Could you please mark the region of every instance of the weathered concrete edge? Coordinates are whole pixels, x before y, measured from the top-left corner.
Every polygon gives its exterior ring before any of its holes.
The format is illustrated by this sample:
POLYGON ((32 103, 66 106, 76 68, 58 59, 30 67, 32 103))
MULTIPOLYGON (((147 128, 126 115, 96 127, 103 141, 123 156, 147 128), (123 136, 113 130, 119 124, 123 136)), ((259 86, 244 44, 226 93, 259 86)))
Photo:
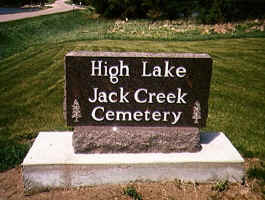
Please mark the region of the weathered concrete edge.
POLYGON ((76 56, 85 57, 89 56, 94 57, 138 57, 157 58, 210 58, 208 59, 212 58, 207 54, 199 53, 161 53, 141 52, 106 52, 80 51, 71 51, 65 55, 66 57, 71 56, 76 56))
POLYGON ((185 163, 181 164, 155 164, 147 165, 143 164, 133 165, 112 165, 108 166, 100 165, 60 165, 30 166, 23 166, 23 178, 25 194, 32 194, 37 192, 46 191, 52 188, 67 188, 105 184, 116 184, 127 183, 135 181, 158 181, 179 179, 186 182, 190 181, 202 183, 207 182, 213 182, 219 180, 227 180, 231 182, 237 182, 241 181, 244 175, 244 171, 242 163, 227 164, 213 163, 185 163))

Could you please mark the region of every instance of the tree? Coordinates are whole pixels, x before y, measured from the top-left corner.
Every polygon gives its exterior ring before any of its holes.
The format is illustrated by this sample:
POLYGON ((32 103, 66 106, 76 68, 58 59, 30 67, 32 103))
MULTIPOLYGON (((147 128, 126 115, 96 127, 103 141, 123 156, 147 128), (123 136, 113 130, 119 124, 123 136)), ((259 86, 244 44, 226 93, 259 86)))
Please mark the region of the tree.
POLYGON ((73 104, 72 107, 72 118, 76 120, 73 121, 78 122, 78 119, 82 117, 80 109, 80 107, 79 103, 77 99, 75 99, 73 104))
POLYGON ((45 0, 40 0, 40 4, 42 8, 43 7, 45 6, 45 0))
POLYGON ((194 123, 197 124, 199 124, 199 121, 197 120, 201 119, 201 107, 199 101, 195 101, 193 108, 193 112, 192 119, 194 119, 194 123))

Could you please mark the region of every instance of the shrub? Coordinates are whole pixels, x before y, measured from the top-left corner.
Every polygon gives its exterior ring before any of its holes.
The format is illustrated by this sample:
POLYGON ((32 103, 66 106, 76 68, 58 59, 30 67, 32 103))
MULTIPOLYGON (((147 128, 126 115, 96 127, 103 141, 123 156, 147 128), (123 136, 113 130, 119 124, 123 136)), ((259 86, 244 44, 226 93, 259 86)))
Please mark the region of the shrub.
POLYGON ((156 17, 160 17, 168 19, 174 19, 180 17, 190 17, 194 8, 195 2, 194 0, 177 0, 179 1, 173 0, 143 0, 142 5, 144 7, 148 17, 154 18, 156 17), (152 15, 155 14, 156 16, 152 15))
POLYGON ((97 12, 101 14, 106 17, 115 18, 119 17, 123 18, 127 17, 132 18, 143 18, 147 17, 152 18, 169 18, 171 19, 176 18, 182 15, 187 16, 191 15, 194 3, 194 0, 177 0, 179 1, 173 0, 90 0, 92 6, 96 7, 97 12))
POLYGON ((169 0, 165 6, 165 13, 166 13, 165 17, 171 19, 177 18, 180 17, 184 17, 186 18, 191 16, 196 4, 194 0, 179 0, 177 1, 173 0, 169 0))
POLYGON ((119 17, 123 18, 127 17, 134 18, 140 18, 144 16, 144 11, 141 5, 142 1, 143 0, 91 0, 91 4, 95 7, 98 13, 103 14, 103 16, 111 18, 115 18, 119 17))
POLYGON ((205 24, 213 24, 219 22, 223 22, 225 19, 224 12, 225 14, 224 6, 229 7, 228 5, 232 2, 229 0, 199 0, 198 2, 199 18, 200 22, 204 23, 205 24))
POLYGON ((207 24, 210 24, 226 22, 231 21, 244 19, 251 18, 255 18, 264 17, 265 3, 265 1, 259 0, 240 0, 242 1, 234 0, 198 0, 197 3, 197 10, 199 13, 199 18, 200 22, 207 24))
POLYGON ((82 1, 90 2, 92 6, 96 8, 96 11, 106 17, 115 18, 119 17, 123 18, 127 17, 132 18, 144 18, 148 17, 154 19, 160 18, 169 19, 173 19, 181 17, 190 17, 196 11, 199 15, 199 19, 202 23, 211 24, 241 19, 245 19, 249 17, 259 17, 264 16, 265 4, 265 0, 196 0, 79 0, 82 1))

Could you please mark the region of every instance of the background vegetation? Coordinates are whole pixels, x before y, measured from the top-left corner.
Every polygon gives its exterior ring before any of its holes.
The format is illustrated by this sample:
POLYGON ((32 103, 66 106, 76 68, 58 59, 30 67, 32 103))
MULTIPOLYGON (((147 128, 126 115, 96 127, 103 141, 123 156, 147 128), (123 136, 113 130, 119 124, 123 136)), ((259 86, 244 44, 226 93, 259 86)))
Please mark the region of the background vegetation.
MULTIPOLYGON (((94 7, 98 13, 105 17, 114 18, 149 18, 154 20, 161 19, 175 19, 183 17, 187 18, 190 17, 195 16, 199 19, 201 23, 208 24, 220 23, 252 18, 264 17, 265 13, 265 0, 70 0, 76 4, 89 5, 94 7)), ((55 0, 1 0, 0 6, 21 6, 27 4, 42 4, 53 1, 55 0)))
POLYGON ((73 12, 39 17, 35 19, 22 20, 4 23, 0 23, 0 59, 7 57, 15 53, 20 52, 32 46, 36 46, 47 43, 59 43, 67 41, 78 41, 106 39, 117 40, 151 40, 174 41, 193 41, 219 39, 259 37, 264 38, 264 33, 265 19, 246 20, 238 22, 210 25, 203 25, 199 24, 194 20, 159 20, 154 22, 150 19, 128 20, 130 21, 100 18, 90 10, 82 10, 73 12))
POLYGON ((98 13, 99 13, 106 17, 117 18, 146 18, 146 17, 154 19, 175 19, 181 17, 185 17, 198 16, 201 22, 208 24, 213 24, 219 22, 227 22, 229 21, 264 16, 265 5, 265 1, 261 0, 74 0, 75 2, 80 1, 84 4, 89 4, 95 7, 98 13))

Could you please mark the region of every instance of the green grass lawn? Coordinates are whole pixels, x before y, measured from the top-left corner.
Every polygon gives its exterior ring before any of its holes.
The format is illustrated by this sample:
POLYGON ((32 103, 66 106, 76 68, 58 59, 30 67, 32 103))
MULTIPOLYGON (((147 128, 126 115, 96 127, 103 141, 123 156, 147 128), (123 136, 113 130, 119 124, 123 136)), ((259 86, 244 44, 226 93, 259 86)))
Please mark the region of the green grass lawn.
POLYGON ((100 18, 92 19, 96 16, 88 10, 77 11, 38 17, 31 19, 26 19, 3 23, 0 23, 0 59, 25 50, 30 47, 42 44, 51 43, 63 43, 77 41, 100 40, 130 40, 175 41, 197 41, 221 39, 242 38, 248 38, 252 37, 259 38, 264 38, 265 34, 264 35, 265 20, 258 19, 254 20, 249 20, 241 22, 216 25, 204 25, 196 24, 193 19, 188 21, 180 20, 175 20, 171 21, 167 20, 153 22, 149 20, 130 20, 127 22, 120 20, 108 20, 100 18))
MULTIPOLYGON (((39 131, 69 130, 63 118, 64 74, 64 56, 67 52, 75 50, 101 51, 176 52, 208 53, 214 60, 209 105, 209 114, 206 131, 221 131, 225 133, 243 156, 265 158, 265 69, 265 36, 264 31, 244 32, 223 34, 213 33, 209 35, 199 34, 199 28, 185 40, 191 40, 191 35, 195 41, 181 41, 188 37, 184 33, 173 35, 169 29, 167 38, 165 33, 161 33, 161 38, 150 38, 144 34, 139 38, 138 32, 128 35, 131 29, 126 30, 123 36, 121 31, 111 32, 116 25, 114 20, 91 20, 85 11, 75 13, 67 13, 5 23, 0 23, 0 54, 1 58, 0 64, 0 144, 4 147, 0 151, 0 163, 4 169, 15 160, 22 160, 27 148, 19 143, 30 143, 32 139, 36 137, 39 131), (6 158, 10 151, 16 156, 6 158)), ((139 23, 149 24, 149 21, 139 21, 139 23)))

